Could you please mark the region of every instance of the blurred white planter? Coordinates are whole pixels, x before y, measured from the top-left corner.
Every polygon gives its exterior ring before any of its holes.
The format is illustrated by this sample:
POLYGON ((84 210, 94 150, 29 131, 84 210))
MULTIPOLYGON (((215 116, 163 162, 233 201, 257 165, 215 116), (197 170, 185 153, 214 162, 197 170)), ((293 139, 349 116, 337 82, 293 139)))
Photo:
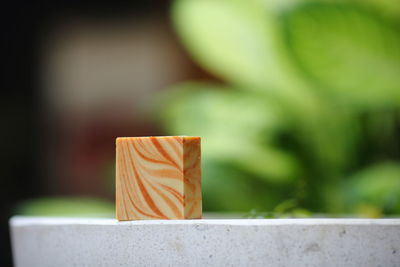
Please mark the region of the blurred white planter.
POLYGON ((362 266, 400 266, 400 219, 256 219, 161 221, 137 221, 120 223, 111 219, 81 219, 13 217, 10 222, 14 261, 17 267, 34 266, 202 266, 362 266))

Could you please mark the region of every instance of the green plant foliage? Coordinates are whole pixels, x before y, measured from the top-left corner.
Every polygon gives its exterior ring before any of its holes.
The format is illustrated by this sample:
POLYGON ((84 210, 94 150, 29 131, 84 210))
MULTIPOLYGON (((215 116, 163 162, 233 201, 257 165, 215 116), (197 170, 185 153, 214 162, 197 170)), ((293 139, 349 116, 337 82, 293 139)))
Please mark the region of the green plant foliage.
POLYGON ((92 198, 72 197, 60 197, 56 198, 43 198, 26 201, 20 204, 17 208, 15 213, 18 215, 31 216, 44 216, 67 217, 114 217, 114 206, 111 202, 99 199, 92 198))
POLYGON ((258 1, 252 0, 234 0, 230 1, 222 0, 181 0, 174 3, 173 10, 173 19, 177 32, 189 51, 203 66, 223 78, 236 84, 245 85, 253 89, 270 85, 269 89, 273 90, 277 84, 288 82, 276 60, 279 55, 275 53, 274 23, 268 23, 266 13, 258 1))
POLYGON ((284 188, 258 180, 256 176, 250 174, 238 169, 236 165, 232 164, 219 162, 215 160, 204 157, 202 164, 203 170, 202 189, 204 193, 203 196, 203 209, 209 211, 230 211, 234 212, 241 211, 248 211, 250 207, 256 208, 261 210, 266 208, 271 209, 278 203, 282 201, 282 197, 285 193, 284 188))
POLYGON ((268 68, 268 55, 265 54, 265 47, 267 43, 267 37, 263 21, 255 16, 256 11, 252 10, 247 6, 239 1, 215 1, 211 0, 199 1, 187 1, 184 0, 176 2, 173 10, 175 23, 178 32, 189 49, 198 60, 201 63, 207 68, 212 70, 223 77, 239 83, 262 83, 265 81, 264 74, 268 68))
POLYGON ((288 1, 266 0, 178 0, 173 4, 171 15, 177 33, 188 52, 203 68, 224 80, 224 85, 191 82, 175 86, 164 95, 158 106, 161 121, 168 133, 203 136, 204 180, 205 209, 234 211, 255 209, 268 211, 266 216, 304 215, 310 212, 343 214, 354 213, 370 216, 400 213, 397 182, 400 178, 396 165, 400 162, 400 52, 400 25, 395 18, 396 10, 389 7, 396 4, 391 0, 345 1, 314 1, 298 0, 288 1), (297 203, 288 210, 279 210, 289 203, 297 203), (394 164, 381 164, 390 161, 394 164))
POLYGON ((380 1, 374 0, 353 0, 368 7, 369 7, 382 15, 391 19, 393 19, 399 21, 400 9, 399 1, 397 0, 378 0, 380 1))
POLYGON ((350 100, 355 104, 371 106, 376 105, 398 104, 400 100, 400 33, 395 26, 390 24, 367 9, 341 4, 327 4, 323 2, 300 4, 284 12, 283 19, 288 46, 299 66, 316 81, 322 83, 325 88, 335 90, 338 96, 350 100))
POLYGON ((377 209, 381 209, 383 213, 400 213, 400 164, 392 162, 393 163, 383 163, 371 166, 360 171, 351 177, 345 184, 344 190, 345 190, 348 200, 356 208, 364 206, 372 206, 377 209))
POLYGON ((233 163, 262 179, 268 181, 285 182, 293 180, 298 171, 298 165, 293 157, 288 152, 273 146, 275 132, 285 127, 284 119, 275 105, 258 96, 229 88, 223 88, 215 85, 201 84, 184 84, 174 89, 170 96, 171 101, 164 101, 172 104, 165 107, 163 114, 163 120, 168 122, 166 126, 169 133, 176 134, 199 135, 203 137, 203 155, 207 158, 233 163), (264 165, 267 161, 270 165, 264 165))

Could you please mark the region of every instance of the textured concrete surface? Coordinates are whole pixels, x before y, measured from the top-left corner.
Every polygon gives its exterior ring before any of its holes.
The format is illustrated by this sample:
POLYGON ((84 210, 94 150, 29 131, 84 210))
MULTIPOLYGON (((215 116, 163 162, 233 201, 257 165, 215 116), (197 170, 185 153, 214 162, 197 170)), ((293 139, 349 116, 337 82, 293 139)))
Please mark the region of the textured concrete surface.
POLYGON ((364 266, 400 266, 400 219, 272 219, 198 220, 144 221, 120 222, 110 219, 78 219, 13 217, 10 222, 14 261, 17 267, 34 266, 203 266, 364 266))

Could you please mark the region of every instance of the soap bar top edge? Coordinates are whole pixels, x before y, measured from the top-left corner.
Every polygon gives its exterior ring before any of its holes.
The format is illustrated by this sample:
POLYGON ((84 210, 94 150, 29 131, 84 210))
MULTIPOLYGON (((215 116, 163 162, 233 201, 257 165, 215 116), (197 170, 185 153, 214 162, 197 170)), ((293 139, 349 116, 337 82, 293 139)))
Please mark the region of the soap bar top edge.
POLYGON ((147 136, 145 137, 117 137, 116 139, 116 143, 121 142, 125 140, 138 139, 161 139, 178 138, 176 137, 181 138, 187 140, 189 140, 202 139, 198 136, 147 136))

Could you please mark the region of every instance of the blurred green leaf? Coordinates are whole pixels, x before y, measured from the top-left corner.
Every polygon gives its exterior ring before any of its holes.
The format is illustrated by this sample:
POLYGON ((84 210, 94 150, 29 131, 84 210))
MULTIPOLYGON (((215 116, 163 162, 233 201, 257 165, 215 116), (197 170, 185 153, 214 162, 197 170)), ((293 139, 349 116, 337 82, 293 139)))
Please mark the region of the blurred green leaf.
POLYGON ((396 163, 383 163, 374 165, 362 170, 351 177, 345 184, 344 189, 349 202, 354 212, 361 208, 365 209, 368 205, 370 211, 372 206, 376 208, 382 207, 384 212, 389 214, 392 213, 400 213, 400 164, 396 163))
POLYGON ((400 2, 397 0, 353 0, 358 3, 366 6, 373 10, 374 10, 387 17, 395 20, 399 21, 400 9, 400 2))
POLYGON ((56 198, 42 198, 25 201, 18 206, 16 210, 16 215, 35 216, 80 217, 114 217, 114 206, 111 202, 99 199, 92 198, 70 197, 60 197, 56 198))
POLYGON ((283 201, 283 193, 278 188, 265 183, 240 170, 233 164, 228 164, 204 157, 203 156, 202 165, 203 170, 202 177, 203 205, 204 210, 211 211, 247 211, 254 208, 267 210, 273 208, 274 204, 283 201))
POLYGON ((400 35, 398 30, 392 25, 375 14, 354 5, 324 2, 304 2, 287 10, 282 19, 287 40, 288 47, 299 66, 309 75, 324 87, 332 89, 335 94, 343 100, 348 99, 360 106, 374 106, 400 103, 400 35))
MULTIPOLYGON (((287 113, 279 118, 285 120, 290 117, 303 128, 300 133, 303 137, 311 139, 307 144, 311 150, 318 155, 322 155, 322 161, 332 165, 340 161, 346 161, 347 150, 343 144, 349 145, 351 135, 335 135, 342 127, 339 114, 335 114, 327 120, 325 115, 332 112, 326 109, 327 104, 318 97, 313 95, 291 64, 284 46, 281 42, 281 34, 278 30, 277 23, 280 12, 294 5, 293 1, 286 2, 278 1, 243 1, 239 0, 231 1, 224 0, 208 1, 188 1, 177 1, 173 11, 175 26, 184 43, 198 61, 211 71, 218 74, 223 73, 222 77, 234 83, 247 85, 247 90, 255 84, 262 87, 266 91, 275 91, 274 96, 275 105, 280 105, 287 113), (332 125, 332 118, 339 123, 339 127, 321 127, 321 123, 332 125), (251 42, 255 48, 250 47, 246 42, 251 42)), ((249 160, 245 165, 249 168, 260 168, 257 159, 262 159, 263 163, 272 160, 273 166, 275 159, 283 158, 277 162, 293 161, 272 147, 261 148, 265 152, 260 152, 255 155, 254 150, 261 150, 259 145, 247 153, 243 152, 249 160)), ((232 123, 242 123, 233 119, 232 123)), ((265 101, 272 101, 264 96, 265 101)), ((185 129, 192 129, 190 124, 185 129)), ((218 118, 214 120, 220 125, 218 118)), ((246 129, 246 123, 241 127, 246 129)), ((241 113, 247 109, 240 109, 241 113)), ((262 170, 268 170, 262 166, 262 170)))
POLYGON ((172 16, 176 31, 187 49, 198 62, 209 71, 231 83, 248 90, 261 92, 284 104, 286 108, 295 114, 299 113, 306 114, 312 112, 317 112, 321 105, 320 100, 311 90, 312 84, 302 77, 300 72, 287 55, 286 47, 284 43, 279 20, 281 5, 269 1, 251 0, 177 0, 174 5, 172 11, 172 16))
POLYGON ((244 4, 243 1, 207 0, 198 1, 194 0, 184 0, 180 1, 176 1, 173 10, 173 18, 178 33, 189 50, 198 61, 208 69, 221 76, 236 83, 243 84, 262 85, 266 82, 265 75, 269 68, 268 64, 270 61, 267 52, 268 41, 267 30, 262 19, 258 14, 257 10, 253 9, 252 4, 244 4))
POLYGON ((169 92, 160 109, 163 123, 170 134, 184 134, 203 136, 203 155, 211 172, 204 179, 207 197, 205 208, 235 210, 233 204, 243 209, 251 205, 262 210, 282 202, 277 211, 267 212, 267 216, 306 216, 309 210, 332 213, 355 212, 372 217, 398 212, 396 194, 388 189, 398 186, 391 177, 398 176, 392 167, 367 167, 373 161, 388 158, 398 160, 400 155, 397 138, 399 121, 400 85, 400 25, 395 17, 397 0, 338 1, 334 0, 177 0, 172 10, 173 21, 179 37, 196 61, 207 70, 223 79, 232 86, 222 86, 202 84, 185 84, 169 92), (365 170, 346 181, 342 180, 361 167, 365 170), (359 178, 365 177, 380 177, 379 186, 367 185, 377 183, 371 178, 359 178), (242 194, 246 201, 237 203, 236 195, 242 194), (272 197, 263 198, 253 189, 259 187, 262 195, 272 197))
POLYGON ((279 54, 277 50, 279 43, 275 37, 275 25, 273 21, 269 22, 267 8, 258 1, 254 0, 183 0, 175 2, 172 15, 176 30, 187 48, 199 63, 203 65, 206 69, 235 84, 244 85, 251 87, 273 90, 280 84, 292 84, 292 79, 288 79, 289 71, 283 71, 279 59, 279 54))
POLYGON ((203 139, 202 144, 204 157, 233 162, 250 173, 257 174, 260 178, 268 181, 285 182, 292 180, 297 174, 299 166, 290 153, 277 148, 273 145, 276 132, 285 127, 285 117, 281 116, 279 109, 273 103, 269 103, 265 98, 261 98, 257 95, 251 94, 214 85, 200 84, 182 84, 169 93, 168 99, 163 102, 168 104, 163 108, 162 117, 163 121, 169 122, 165 125, 168 133, 176 135, 200 135, 203 139))

